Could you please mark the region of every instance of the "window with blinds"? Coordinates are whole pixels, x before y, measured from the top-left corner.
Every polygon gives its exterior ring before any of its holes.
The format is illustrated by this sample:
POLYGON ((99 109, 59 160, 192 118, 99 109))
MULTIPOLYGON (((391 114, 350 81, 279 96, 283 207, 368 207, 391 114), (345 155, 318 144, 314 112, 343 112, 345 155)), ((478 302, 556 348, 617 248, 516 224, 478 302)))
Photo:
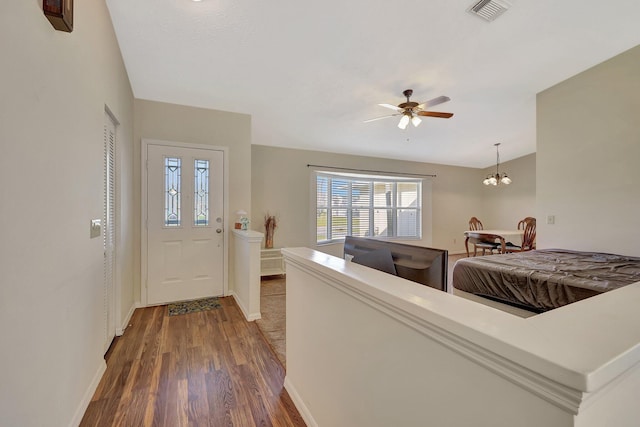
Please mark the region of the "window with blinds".
POLYGON ((411 239, 421 238, 422 180, 379 176, 375 177, 351 174, 337 174, 326 172, 316 172, 316 243, 327 243, 343 239, 347 236, 366 237, 401 238, 411 239))

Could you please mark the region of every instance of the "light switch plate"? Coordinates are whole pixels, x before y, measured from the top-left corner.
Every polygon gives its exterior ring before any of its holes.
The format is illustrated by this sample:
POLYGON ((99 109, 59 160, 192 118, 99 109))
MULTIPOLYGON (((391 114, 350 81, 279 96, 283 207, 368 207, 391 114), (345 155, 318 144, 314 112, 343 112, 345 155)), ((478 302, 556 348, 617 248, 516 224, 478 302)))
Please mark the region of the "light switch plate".
POLYGON ((547 215, 547 224, 551 225, 555 224, 555 216, 553 215, 547 215))
POLYGON ((93 219, 91 220, 90 221, 90 238, 94 238, 102 236, 101 235, 101 219, 93 219))

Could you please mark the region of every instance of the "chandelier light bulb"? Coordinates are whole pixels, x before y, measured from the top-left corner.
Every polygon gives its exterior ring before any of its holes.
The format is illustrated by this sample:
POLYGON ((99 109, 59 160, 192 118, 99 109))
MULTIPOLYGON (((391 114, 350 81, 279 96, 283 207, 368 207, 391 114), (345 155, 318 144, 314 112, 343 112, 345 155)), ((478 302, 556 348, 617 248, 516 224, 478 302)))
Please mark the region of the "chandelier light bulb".
POLYGON ((413 116, 411 120, 411 123, 416 127, 420 124, 422 120, 417 116, 413 116))

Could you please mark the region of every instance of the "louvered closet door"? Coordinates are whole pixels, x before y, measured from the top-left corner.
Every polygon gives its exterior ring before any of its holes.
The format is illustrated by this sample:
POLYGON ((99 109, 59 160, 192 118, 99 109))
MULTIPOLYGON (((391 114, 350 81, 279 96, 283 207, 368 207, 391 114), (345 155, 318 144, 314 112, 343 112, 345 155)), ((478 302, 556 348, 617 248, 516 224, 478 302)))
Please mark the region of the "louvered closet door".
POLYGON ((104 195, 103 228, 104 270, 104 309, 103 313, 104 331, 104 338, 103 351, 107 351, 115 335, 115 311, 114 288, 115 228, 115 160, 116 138, 116 126, 111 116, 105 110, 104 127, 104 195))

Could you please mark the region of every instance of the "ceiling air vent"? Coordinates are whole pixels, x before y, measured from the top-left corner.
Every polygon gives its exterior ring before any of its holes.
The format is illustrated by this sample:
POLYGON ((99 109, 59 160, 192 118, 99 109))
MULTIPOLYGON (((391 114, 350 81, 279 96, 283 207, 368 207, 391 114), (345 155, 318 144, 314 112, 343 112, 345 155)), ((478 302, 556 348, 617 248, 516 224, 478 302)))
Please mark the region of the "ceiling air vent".
POLYGON ((493 21, 509 8, 511 6, 508 2, 501 0, 480 0, 468 9, 469 12, 482 18, 488 21, 493 21))

